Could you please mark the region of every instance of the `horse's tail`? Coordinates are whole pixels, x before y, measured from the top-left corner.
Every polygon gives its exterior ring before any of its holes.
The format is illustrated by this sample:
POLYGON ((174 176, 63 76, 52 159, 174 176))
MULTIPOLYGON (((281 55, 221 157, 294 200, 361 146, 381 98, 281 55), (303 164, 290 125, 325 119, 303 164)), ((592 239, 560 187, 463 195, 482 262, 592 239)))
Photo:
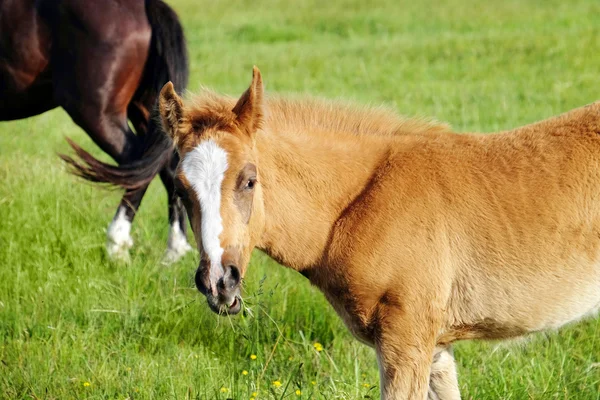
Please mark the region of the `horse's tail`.
POLYGON ((161 0, 146 0, 146 14, 152 30, 150 48, 143 76, 133 99, 145 106, 150 114, 147 130, 142 139, 141 157, 125 165, 117 166, 99 161, 72 141, 67 139, 79 160, 63 155, 59 156, 70 165, 73 173, 89 181, 117 186, 133 191, 140 189, 148 185, 166 163, 170 162, 173 154, 172 142, 163 134, 161 125, 156 116, 155 103, 162 87, 169 81, 173 82, 176 91, 181 94, 187 87, 189 75, 188 54, 183 28, 175 12, 161 0))
POLYGON ((161 0, 146 0, 146 8, 148 19, 152 29, 152 37, 149 55, 143 81, 144 85, 139 87, 143 90, 152 89, 155 99, 164 85, 169 81, 173 82, 175 90, 181 94, 187 87, 189 75, 188 54, 183 29, 175 12, 165 3, 161 0))

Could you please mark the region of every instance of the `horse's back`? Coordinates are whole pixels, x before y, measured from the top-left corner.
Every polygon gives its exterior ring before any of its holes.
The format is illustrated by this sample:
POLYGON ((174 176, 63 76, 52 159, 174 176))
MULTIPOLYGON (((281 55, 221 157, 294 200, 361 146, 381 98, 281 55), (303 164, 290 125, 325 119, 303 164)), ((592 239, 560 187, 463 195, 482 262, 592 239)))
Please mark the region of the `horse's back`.
POLYGON ((149 24, 147 19, 144 0, 122 1, 98 1, 76 0, 38 0, 37 7, 41 16, 49 23, 54 32, 54 36, 59 37, 67 32, 77 30, 81 31, 88 37, 106 45, 115 44, 127 39, 127 37, 142 30, 149 31, 149 24))

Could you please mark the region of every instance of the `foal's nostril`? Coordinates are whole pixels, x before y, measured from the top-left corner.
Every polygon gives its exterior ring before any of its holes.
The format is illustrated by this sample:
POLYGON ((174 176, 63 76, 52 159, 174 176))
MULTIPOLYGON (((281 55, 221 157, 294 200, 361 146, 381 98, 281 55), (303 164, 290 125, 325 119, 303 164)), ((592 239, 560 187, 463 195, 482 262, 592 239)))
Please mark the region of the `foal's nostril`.
POLYGON ((209 289, 210 283, 209 285, 208 276, 206 273, 206 269, 201 265, 197 270, 195 276, 195 283, 197 288, 201 293, 206 295, 209 289))
POLYGON ((236 288, 239 284, 240 280, 240 273, 238 267, 233 264, 229 264, 224 267, 224 274, 223 278, 220 282, 222 289, 229 290, 236 288))

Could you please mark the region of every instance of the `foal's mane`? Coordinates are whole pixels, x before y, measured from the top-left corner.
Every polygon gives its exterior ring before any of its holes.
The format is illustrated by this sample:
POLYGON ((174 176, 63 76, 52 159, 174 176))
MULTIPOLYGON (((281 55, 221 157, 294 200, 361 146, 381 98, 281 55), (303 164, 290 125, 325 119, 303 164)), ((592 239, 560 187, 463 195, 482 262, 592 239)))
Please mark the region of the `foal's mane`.
MULTIPOLYGON (((376 107, 352 104, 344 101, 322 99, 310 97, 285 97, 278 95, 270 95, 265 97, 265 125, 272 129, 285 131, 291 128, 297 131, 299 127, 309 131, 349 132, 358 135, 375 135, 388 136, 412 134, 440 133, 450 131, 450 126, 430 119, 414 118, 407 118, 398 114, 390 108, 383 106, 376 107)), ((208 126, 224 127, 233 122, 234 116, 231 110, 234 106, 237 99, 203 88, 200 93, 191 98, 188 102, 192 123, 208 126)))

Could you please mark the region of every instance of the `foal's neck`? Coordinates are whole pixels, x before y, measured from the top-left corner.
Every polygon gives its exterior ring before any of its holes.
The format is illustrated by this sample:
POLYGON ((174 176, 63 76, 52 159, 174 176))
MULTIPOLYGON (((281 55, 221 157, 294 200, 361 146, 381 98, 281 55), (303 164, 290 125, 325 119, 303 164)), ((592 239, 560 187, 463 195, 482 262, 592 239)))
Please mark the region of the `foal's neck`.
POLYGON ((257 142, 259 157, 260 180, 263 190, 265 209, 265 224, 264 233, 258 247, 282 264, 300 271, 320 265, 331 241, 331 235, 338 219, 346 208, 357 198, 367 185, 378 165, 388 156, 391 138, 382 136, 365 136, 342 132, 320 131, 302 131, 302 128, 285 130, 270 130, 268 125, 263 132, 258 133, 257 142))

